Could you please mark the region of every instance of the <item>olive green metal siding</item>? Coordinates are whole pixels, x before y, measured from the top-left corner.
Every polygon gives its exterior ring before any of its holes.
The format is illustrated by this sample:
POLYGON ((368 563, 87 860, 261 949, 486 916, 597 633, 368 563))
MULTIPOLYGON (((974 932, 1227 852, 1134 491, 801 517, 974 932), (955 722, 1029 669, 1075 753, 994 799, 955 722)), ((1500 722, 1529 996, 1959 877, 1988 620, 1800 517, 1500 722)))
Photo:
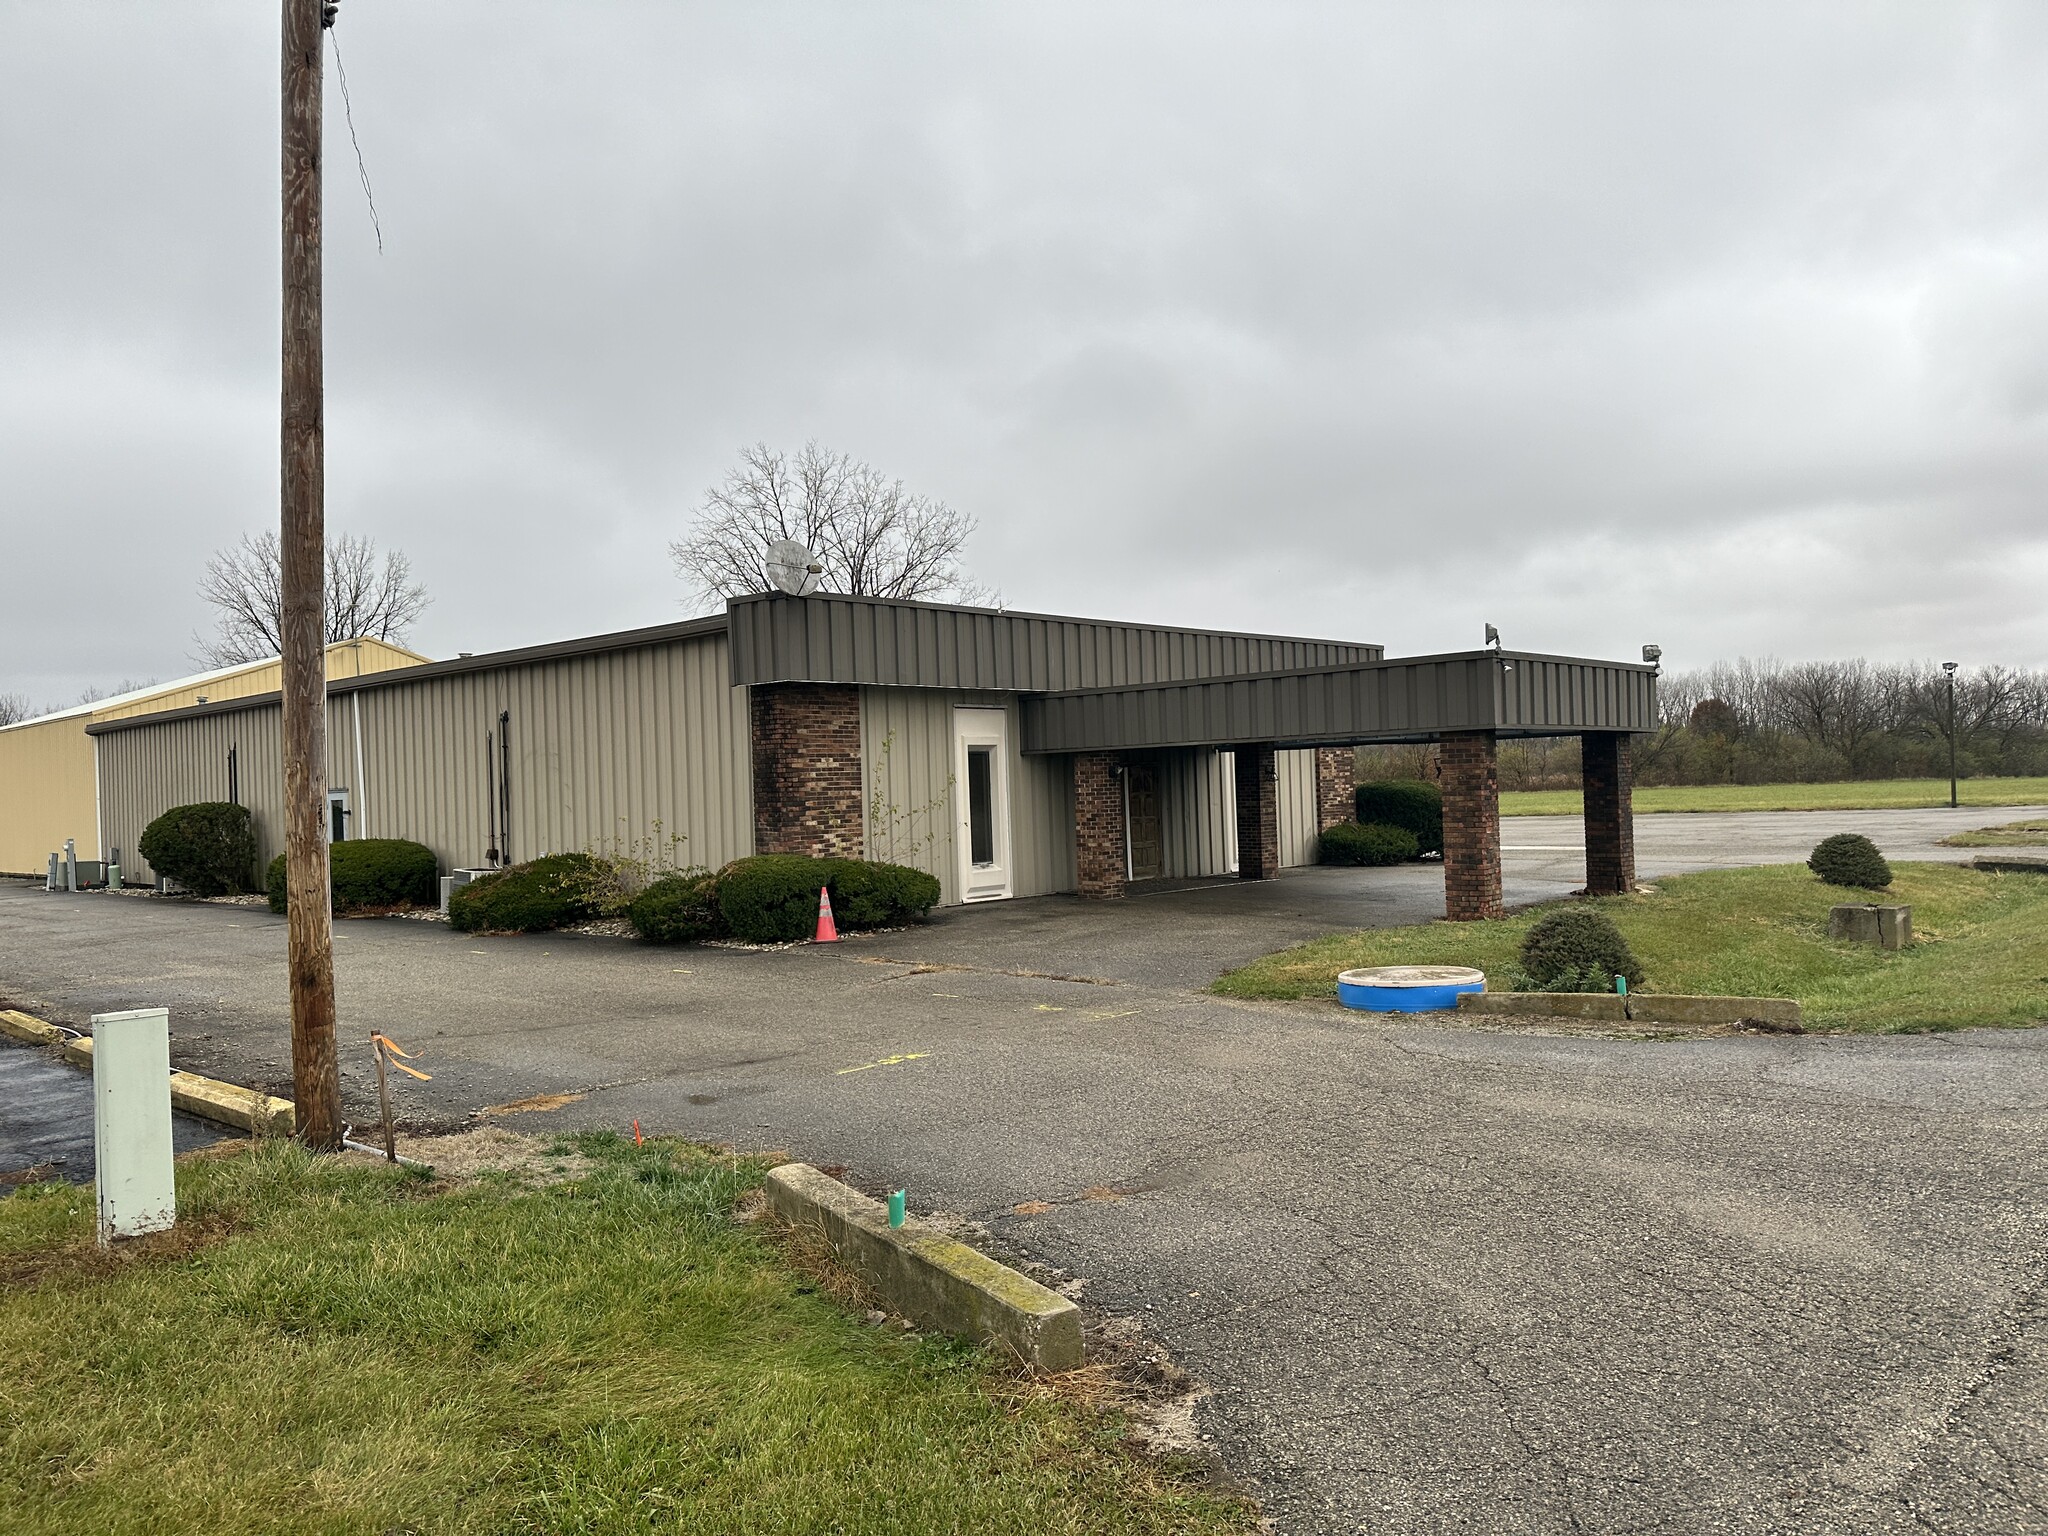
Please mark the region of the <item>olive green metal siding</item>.
POLYGON ((1383 648, 1366 644, 1214 632, 820 594, 804 598, 764 596, 735 599, 729 606, 734 684, 804 681, 890 686, 1035 692, 1148 683, 1378 660, 1383 648))
POLYGON ((1166 746, 1335 743, 1430 739, 1446 732, 1490 730, 1509 737, 1655 729, 1655 669, 1633 664, 1485 652, 1304 669, 1259 676, 1233 677, 1057 693, 1025 700, 1026 753, 1141 749, 1166 746))
POLYGON ((1013 895, 1026 896, 1073 890, 1075 882, 1070 762, 1065 757, 1024 759, 1018 748, 1017 702, 1014 696, 958 690, 864 688, 861 697, 867 857, 920 868, 940 879, 943 904, 958 903, 957 817, 954 710, 959 707, 1002 708, 1008 717, 1008 782, 1013 895))
MULTIPOLYGON (((684 839, 671 850, 680 862, 715 865, 752 852, 749 732, 745 690, 731 688, 724 636, 716 633, 635 648, 566 656, 495 668, 405 677, 388 685, 329 695, 328 783, 350 791, 354 836, 410 838, 434 849, 444 868, 482 866, 489 837, 485 744, 503 709, 511 711, 511 854, 520 861, 550 852, 684 839), (364 738, 359 775, 353 729, 359 710, 364 738)), ((126 726, 98 736, 107 835, 128 850, 146 821, 173 804, 224 797, 226 746, 238 742, 242 801, 252 808, 265 861, 281 847, 281 767, 278 706, 269 704, 126 726)))

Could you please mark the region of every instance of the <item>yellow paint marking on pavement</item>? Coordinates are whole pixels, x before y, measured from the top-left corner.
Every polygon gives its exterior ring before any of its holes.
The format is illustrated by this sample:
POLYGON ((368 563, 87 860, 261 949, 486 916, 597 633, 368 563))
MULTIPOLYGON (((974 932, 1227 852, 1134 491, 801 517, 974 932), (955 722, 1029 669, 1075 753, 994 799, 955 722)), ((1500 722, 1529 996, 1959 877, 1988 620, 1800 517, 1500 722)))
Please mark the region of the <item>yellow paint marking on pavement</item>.
POLYGON ((672 974, 692 974, 691 968, 672 968, 672 974))
POLYGON ((1063 1007, 1041 1003, 1035 1006, 1035 1011, 1046 1012, 1057 1012, 1068 1011, 1063 1007))
POLYGON ((1135 1009, 1123 1010, 1086 1010, 1086 1016, 1093 1019, 1104 1020, 1133 1016, 1139 1011, 1135 1009))
POLYGON ((956 994, 936 993, 929 994, 933 997, 951 1000, 959 1000, 961 995, 956 994))
POLYGON ((487 1107, 479 1112, 486 1115, 550 1112, 583 1099, 586 1094, 579 1092, 536 1095, 497 1105, 487 1107))
POLYGON ((932 1053, 905 1053, 884 1058, 857 1066, 837 1070, 836 1075, 846 1075, 876 1068, 897 1065, 912 1061, 929 1058, 932 1053))

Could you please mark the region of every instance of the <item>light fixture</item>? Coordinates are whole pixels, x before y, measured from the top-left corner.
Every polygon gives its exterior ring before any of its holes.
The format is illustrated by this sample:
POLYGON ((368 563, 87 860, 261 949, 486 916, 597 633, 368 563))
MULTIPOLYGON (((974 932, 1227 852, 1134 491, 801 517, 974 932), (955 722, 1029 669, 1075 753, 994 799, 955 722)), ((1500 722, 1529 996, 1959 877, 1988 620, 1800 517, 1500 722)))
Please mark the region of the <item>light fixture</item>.
POLYGON ((1497 652, 1502 644, 1499 632, 1495 625, 1487 622, 1484 627, 1485 645, 1497 652))
POLYGON ((1942 669, 1951 679, 1958 670, 1959 665, 1956 661, 1947 661, 1942 664, 1942 669))
POLYGON ((1660 646, 1656 644, 1645 644, 1641 650, 1642 659, 1646 664, 1655 665, 1661 660, 1662 651, 1660 646))

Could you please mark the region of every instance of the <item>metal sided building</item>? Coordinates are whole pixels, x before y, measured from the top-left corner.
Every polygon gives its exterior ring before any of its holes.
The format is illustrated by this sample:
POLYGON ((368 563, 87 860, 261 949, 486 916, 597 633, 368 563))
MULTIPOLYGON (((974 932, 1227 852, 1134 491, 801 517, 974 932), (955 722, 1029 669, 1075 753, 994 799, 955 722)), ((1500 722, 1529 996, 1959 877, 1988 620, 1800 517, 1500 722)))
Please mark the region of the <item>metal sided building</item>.
MULTIPOLYGON (((72 841, 81 860, 97 864, 117 846, 132 850, 134 840, 101 840, 94 746, 88 729, 95 723, 275 692, 280 686, 280 663, 274 658, 215 670, 117 695, 0 728, 0 873, 42 875, 49 855, 72 841)), ((327 647, 327 676, 333 680, 419 665, 429 658, 388 642, 363 637, 327 647)), ((211 798, 226 798, 226 785, 211 798)))
MULTIPOLYGON (((1136 881, 1230 874, 1257 879, 1314 859, 1318 832, 1351 814, 1353 746, 1366 741, 1445 738, 1447 822, 1461 841, 1446 857, 1451 906, 1485 904, 1489 845, 1492 908, 1499 908, 1497 805, 1492 803, 1492 742, 1501 734, 1585 734, 1589 777, 1606 772, 1621 827, 1627 818, 1627 734, 1654 724, 1653 667, 1483 652, 1388 663, 1380 647, 821 594, 746 596, 709 618, 329 682, 327 764, 333 835, 410 838, 432 847, 446 869, 522 861, 549 852, 670 844, 681 862, 715 867, 750 852, 801 852, 905 862, 938 877, 946 904, 1065 892, 1116 897, 1136 881)), ((221 797, 232 754, 265 860, 282 847, 279 709, 275 694, 94 723, 103 840, 131 848, 146 822, 173 804, 221 797)))

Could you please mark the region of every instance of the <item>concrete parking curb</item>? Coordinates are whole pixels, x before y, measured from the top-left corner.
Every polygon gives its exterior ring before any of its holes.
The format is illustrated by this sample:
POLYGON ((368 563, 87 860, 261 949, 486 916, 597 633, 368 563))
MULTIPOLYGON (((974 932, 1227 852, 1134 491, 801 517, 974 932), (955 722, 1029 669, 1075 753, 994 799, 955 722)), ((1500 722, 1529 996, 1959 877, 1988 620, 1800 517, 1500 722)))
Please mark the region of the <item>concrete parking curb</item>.
POLYGON ((895 1311, 923 1325, 1000 1347, 1037 1369, 1054 1372, 1072 1369, 1083 1363, 1079 1308, 1072 1301, 960 1242, 927 1229, 910 1217, 901 1228, 890 1228, 886 1206, 805 1164, 793 1163, 772 1169, 766 1178, 770 1205, 786 1223, 820 1233, 838 1258, 862 1276, 895 1311))
POLYGON ((1613 1022, 1645 1023, 1679 1027, 1703 1027, 1748 1024, 1789 1033, 1804 1033, 1801 1005, 1793 999, 1632 993, 1624 996, 1599 993, 1479 993, 1460 996, 1459 1011, 1522 1017, 1567 1017, 1613 1022))
MULTIPOLYGON (((295 1130, 294 1102, 232 1084, 177 1070, 170 1074, 170 1098, 174 1107, 197 1117, 262 1135, 290 1136, 295 1130)), ((92 1062, 93 1043, 90 1037, 72 1035, 54 1025, 17 1010, 0 1010, 0 1032, 26 1043, 57 1047, 65 1060, 89 1068, 92 1062)))

